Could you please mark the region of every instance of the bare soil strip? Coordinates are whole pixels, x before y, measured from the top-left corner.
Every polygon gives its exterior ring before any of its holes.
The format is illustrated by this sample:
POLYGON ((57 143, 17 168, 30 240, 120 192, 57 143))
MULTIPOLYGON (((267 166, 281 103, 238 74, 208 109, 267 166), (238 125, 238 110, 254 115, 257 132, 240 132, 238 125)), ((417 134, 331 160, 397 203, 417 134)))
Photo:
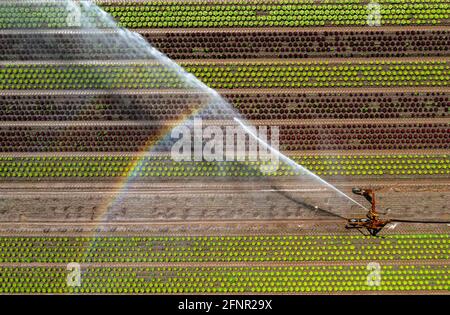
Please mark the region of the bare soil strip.
MULTIPOLYGON (((290 267, 301 266, 305 267, 314 266, 366 266, 369 261, 308 261, 286 262, 265 262, 250 261, 246 262, 200 262, 196 263, 192 262, 167 262, 162 263, 156 262, 147 262, 125 263, 112 262, 98 263, 86 263, 80 262, 81 269, 94 268, 109 268, 113 267, 120 268, 126 268, 133 267, 137 268, 142 267, 181 267, 185 268, 196 267, 273 267, 290 267)), ((412 266, 419 265, 440 266, 444 266, 448 264, 448 260, 442 259, 428 259, 422 260, 418 259, 410 260, 405 260, 396 259, 392 260, 382 260, 382 266, 394 266, 403 265, 412 266)), ((41 267, 55 267, 66 268, 68 264, 64 263, 0 263, 0 268, 41 267)))
MULTIPOLYGON (((257 126, 261 125, 290 126, 315 125, 313 126, 330 125, 345 125, 349 124, 353 125, 366 124, 382 125, 389 124, 435 124, 442 123, 450 125, 450 118, 396 118, 394 119, 308 119, 282 119, 260 120, 251 120, 252 124, 257 126)), ((228 121, 217 121, 212 120, 204 122, 207 123, 222 125, 228 121)))
POLYGON ((61 226, 93 226, 97 226, 100 224, 106 226, 119 226, 158 225, 176 225, 195 224, 224 225, 240 223, 263 224, 275 224, 298 223, 306 223, 308 224, 316 222, 321 224, 334 223, 342 223, 343 219, 278 219, 265 220, 243 220, 239 219, 231 220, 190 220, 150 221, 130 220, 126 221, 104 222, 81 221, 73 222, 62 221, 58 222, 38 221, 16 222, 0 222, 0 227, 21 224, 28 226, 36 225, 37 226, 52 226, 56 225, 61 226))
MULTIPOLYGON (((308 27, 304 28, 288 27, 254 27, 232 28, 228 27, 220 28, 141 28, 129 29, 135 32, 142 34, 151 34, 160 35, 179 33, 185 34, 188 33, 249 33, 264 33, 287 32, 303 33, 308 32, 381 32, 427 31, 450 31, 450 26, 444 25, 434 25, 436 26, 421 25, 395 26, 381 26, 377 27, 361 26, 347 26, 325 27, 308 27)), ((0 34, 84 34, 94 34, 98 33, 105 34, 118 33, 118 29, 73 29, 60 28, 56 29, 1 29, 0 34)))
POLYGON ((360 88, 288 88, 286 89, 282 88, 268 89, 270 88, 252 89, 219 89, 218 92, 223 95, 234 94, 284 94, 290 94, 294 93, 299 94, 313 94, 317 93, 324 94, 338 93, 347 94, 362 93, 366 94, 373 93, 437 93, 441 92, 450 93, 450 87, 392 87, 388 88, 382 87, 377 87, 369 88, 364 87, 360 88))
MULTIPOLYGON (((0 230, 15 229, 20 227, 24 229, 31 229, 36 228, 43 229, 51 227, 66 228, 72 231, 80 227, 87 228, 92 228, 91 233, 96 228, 122 228, 131 227, 144 229, 149 227, 166 226, 172 228, 176 226, 203 226, 206 233, 201 235, 209 235, 208 231, 208 227, 228 226, 249 226, 266 226, 271 225, 275 226, 288 225, 295 225, 303 228, 294 233, 287 231, 281 234, 291 235, 309 235, 304 231, 308 231, 307 227, 311 228, 315 225, 318 230, 322 230, 323 234, 328 236, 327 227, 334 225, 339 226, 343 229, 339 235, 345 235, 352 232, 345 233, 344 225, 347 220, 341 219, 326 219, 322 218, 310 219, 275 219, 266 220, 247 220, 238 219, 234 220, 179 220, 155 221, 139 222, 139 220, 131 221, 104 222, 82 221, 73 222, 57 221, 49 222, 45 221, 9 222, 0 222, 0 230)), ((415 232, 416 223, 403 223, 403 230, 390 231, 387 227, 382 234, 407 234, 415 232)), ((443 224, 429 224, 434 226, 433 232, 438 233, 450 233, 450 226, 443 224)), ((193 236, 198 233, 191 234, 189 232, 183 233, 172 232, 164 235, 167 236, 193 236)), ((242 236, 249 235, 246 230, 240 231, 236 230, 226 236, 242 236)), ((89 231, 81 234, 65 233, 62 235, 67 236, 72 235, 77 236, 83 235, 92 236, 89 231)), ((13 236, 15 233, 6 233, 0 232, 0 235, 7 236, 13 236)), ((17 229, 16 234, 23 236, 30 234, 21 232, 17 229)), ((271 235, 271 232, 266 233, 256 233, 259 235, 271 235)), ((115 231, 114 235, 121 235, 115 231)), ((101 233, 108 231, 100 231, 101 235, 105 236, 101 233)), ((130 236, 140 235, 134 233, 130 236)), ((337 233, 332 233, 329 235, 334 235, 337 233)))
POLYGON ((235 64, 255 65, 264 64, 290 64, 288 63, 311 64, 321 63, 328 64, 338 64, 342 63, 346 64, 361 63, 369 63, 376 64, 376 62, 450 62, 450 57, 383 57, 379 58, 367 57, 359 57, 357 58, 318 58, 298 59, 225 59, 205 59, 200 61, 195 59, 185 59, 181 61, 177 60, 180 65, 185 66, 196 64, 230 65, 235 64))
MULTIPOLYGON (((177 61, 179 65, 186 66, 198 64, 211 65, 245 64, 251 65, 270 64, 291 64, 289 63, 310 64, 320 63, 327 64, 338 64, 343 63, 347 64, 358 63, 367 63, 376 64, 376 62, 450 62, 450 57, 386 57, 378 58, 368 57, 366 58, 319 58, 297 59, 232 59, 228 60, 222 59, 204 59, 200 60, 194 59, 186 59, 181 61, 177 61)), ((136 59, 134 60, 89 60, 75 61, 53 60, 21 61, 0 61, 0 66, 9 65, 137 65, 155 65, 162 64, 160 60, 146 59, 136 59)))
MULTIPOLYGON (((292 157, 315 156, 355 156, 365 156, 388 155, 446 155, 450 154, 450 150, 435 150, 427 149, 425 150, 356 150, 334 151, 321 150, 312 152, 310 151, 288 151, 287 156, 292 157)), ((0 152, 0 158, 5 157, 15 157, 19 158, 36 157, 102 157, 106 156, 111 157, 134 157, 138 158, 153 157, 165 157, 169 159, 171 158, 169 153, 161 152, 147 152, 143 153, 129 152, 0 152)))
MULTIPOLYGON (((165 191, 173 193, 184 190, 188 187, 192 190, 194 189, 204 193, 209 191, 234 192, 257 191, 273 189, 271 182, 259 180, 260 181, 246 181, 236 182, 231 179, 224 181, 217 181, 216 179, 202 178, 201 181, 197 178, 190 180, 185 179, 177 180, 140 181, 135 181, 127 185, 127 192, 145 190, 148 193, 161 193, 165 191)), ((11 180, 0 182, 0 195, 10 191, 19 193, 21 191, 29 193, 44 191, 65 192, 70 193, 79 190, 89 192, 96 191, 109 192, 115 192, 123 187, 117 187, 117 183, 122 180, 118 179, 101 181, 99 180, 86 179, 82 181, 76 181, 70 180, 65 182, 61 181, 42 180, 36 181, 15 181, 11 180)), ((399 189, 416 189, 416 187, 430 187, 434 186, 442 188, 450 188, 450 180, 446 177, 440 178, 397 178, 389 179, 381 178, 337 179, 329 180, 330 183, 338 187, 354 187, 359 186, 382 187, 391 187, 399 189)), ((310 183, 303 183, 296 177, 277 180, 278 190, 288 189, 310 189, 310 183)))
MULTIPOLYGON (((327 125, 345 125, 349 124, 353 125, 368 124, 378 125, 393 124, 450 124, 449 118, 396 118, 392 119, 282 119, 260 120, 251 120, 251 123, 256 126, 308 126, 312 125, 316 126, 327 125)), ((7 127, 68 127, 101 126, 175 126, 180 124, 180 120, 170 121, 120 120, 122 121, 1 121, 0 126, 7 127)), ((204 120, 201 124, 206 125, 219 126, 236 125, 236 122, 232 119, 226 120, 204 120)))
POLYGON ((382 26, 378 27, 362 26, 338 26, 330 28, 331 27, 306 27, 302 28, 288 27, 273 27, 241 28, 169 28, 157 29, 141 28, 131 29, 134 31, 143 34, 156 34, 179 33, 222 33, 226 32, 239 33, 263 33, 286 32, 304 33, 305 32, 333 32, 331 33, 340 32, 393 32, 416 31, 450 31, 450 26, 445 25, 431 26, 426 26, 418 25, 416 26, 382 26))
MULTIPOLYGON (((387 87, 373 87, 369 88, 363 87, 356 87, 354 88, 269 88, 247 89, 218 89, 217 91, 222 95, 249 94, 332 94, 377 93, 450 93, 450 87, 387 87)), ((178 95, 182 96, 195 94, 208 96, 209 92, 185 89, 146 89, 148 90, 119 89, 107 90, 109 89, 95 90, 37 90, 2 90, 2 95, 7 96, 38 95, 54 95, 61 96, 92 95, 92 96, 103 95, 178 95)))

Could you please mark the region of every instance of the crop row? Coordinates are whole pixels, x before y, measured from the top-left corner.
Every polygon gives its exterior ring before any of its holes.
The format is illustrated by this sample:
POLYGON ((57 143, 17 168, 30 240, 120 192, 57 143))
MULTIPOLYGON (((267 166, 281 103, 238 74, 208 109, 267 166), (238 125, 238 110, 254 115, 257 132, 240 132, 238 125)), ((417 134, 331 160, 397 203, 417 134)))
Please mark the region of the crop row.
POLYGON ((449 259, 449 235, 442 234, 430 235, 412 234, 414 235, 389 235, 382 239, 376 239, 368 237, 343 236, 339 237, 328 236, 266 236, 254 237, 238 236, 226 237, 203 236, 181 237, 177 236, 165 237, 11 237, 0 238, 0 262, 7 263, 63 263, 76 262, 80 263, 135 262, 280 262, 335 261, 379 261, 394 260, 449 259))
POLYGON ((210 32, 170 32, 164 33, 140 32, 153 46, 166 54, 173 59, 239 59, 262 58, 270 59, 275 58, 330 58, 337 57, 341 58, 360 57, 409 57, 432 56, 447 56, 449 49, 448 32, 439 30, 423 31, 381 31, 377 30, 355 31, 313 31, 302 29, 303 30, 246 32, 225 30, 210 32))
MULTIPOLYGON (((286 58, 381 57, 405 57, 446 56, 449 51, 448 32, 443 30, 409 31, 380 31, 371 29, 364 31, 316 31, 304 30, 248 32, 237 32, 228 30, 209 32, 175 32, 159 33, 142 31, 141 33, 152 45, 173 59, 215 59, 286 58)), ((8 33, 0 34, 0 60, 92 60, 145 59, 149 57, 148 52, 131 44, 123 34, 118 32, 107 33, 94 30, 82 33, 58 33, 54 34, 38 33, 8 33)))
POLYGON ((193 86, 189 84, 175 70, 155 61, 154 63, 148 64, 108 64, 104 65, 88 64, 81 65, 79 64, 57 65, 35 64, 30 65, 14 64, 7 64, 0 67, 0 89, 118 89, 122 88, 141 89, 168 88, 192 88, 193 86))
MULTIPOLYGON (((246 118, 251 120, 290 119, 361 119, 384 118, 420 118, 447 117, 450 113, 448 109, 449 98, 446 93, 441 92, 387 93, 378 92, 342 93, 303 93, 299 92, 283 93, 270 93, 263 92, 251 94, 239 93, 222 93, 223 97, 231 104, 246 118)), ((0 121, 108 121, 131 120, 161 121, 176 120, 190 110, 206 107, 198 114, 204 119, 213 119, 222 120, 233 119, 229 111, 221 110, 221 104, 213 101, 206 106, 207 98, 201 94, 191 93, 169 94, 128 94, 112 93, 93 95, 73 94, 68 97, 64 94, 58 95, 6 95, 0 96, 0 121)))
MULTIPOLYGON (((288 62, 282 63, 266 62, 248 63, 234 62, 226 64, 216 64, 196 62, 181 62, 180 65, 210 87, 226 89, 235 88, 274 88, 317 87, 382 87, 405 86, 448 86, 450 81, 448 63, 440 61, 422 61, 410 62, 380 61, 376 60, 364 63, 350 62, 335 64, 328 62, 288 62)), ((182 76, 175 70, 155 61, 154 63, 116 64, 67 64, 55 65, 35 64, 31 65, 21 64, 5 64, 0 67, 0 89, 143 89, 174 88, 195 89, 196 85, 182 76)))
POLYGON ((449 78, 449 68, 446 62, 405 62, 376 61, 367 63, 357 63, 347 62, 343 64, 332 64, 332 62, 315 62, 307 63, 303 62, 277 63, 264 62, 252 64, 244 63, 217 64, 206 67, 204 63, 182 63, 185 69, 213 88, 264 88, 297 87, 355 87, 412 86, 447 86, 449 78))
POLYGON ((432 3, 428 4, 416 3, 405 4, 399 3, 386 3, 372 10, 368 9, 367 3, 355 3, 350 5, 315 3, 305 3, 295 4, 287 2, 283 4, 277 3, 265 3, 249 4, 241 3, 232 5, 218 1, 202 5, 186 2, 181 3, 175 2, 146 3, 145 5, 129 5, 103 4, 102 8, 109 13, 118 21, 120 26, 131 28, 163 28, 222 27, 286 27, 368 25, 368 16, 375 11, 380 14, 380 22, 384 25, 434 25, 448 23, 450 9, 447 3, 432 3))
MULTIPOLYGON (((44 157, 22 158, 16 157, 0 158, 0 178, 71 178, 131 176, 139 178, 156 177, 178 177, 207 176, 223 177, 246 176, 300 176, 306 174, 300 169, 296 169, 282 162, 276 167, 267 162, 256 161, 236 162, 176 162, 167 157, 146 157, 142 158, 125 156, 79 157, 44 157)), ((396 177, 412 175, 417 176, 446 175, 450 174, 450 160, 448 155, 393 155, 359 156, 344 155, 340 156, 313 156, 291 157, 295 162, 321 176, 382 176, 395 175, 396 177)))
POLYGON ((33 1, 27 0, 22 2, 16 1, 4 1, 0 3, 0 29, 35 29, 58 28, 98 28, 113 27, 116 25, 107 18, 102 16, 101 12, 94 7, 78 7, 75 2, 47 1, 33 1))
MULTIPOLYGON (((338 124, 328 123, 320 125, 290 125, 272 126, 255 130, 259 135, 278 141, 281 151, 322 150, 378 150, 401 149, 447 149, 450 141, 449 125, 445 123, 425 124, 406 123, 377 125, 373 124, 338 124)), ((58 152, 62 151, 91 152, 114 152, 141 151, 143 148, 161 152, 170 152, 177 141, 181 140, 181 136, 189 138, 189 135, 173 133, 174 130, 163 125, 124 125, 48 126, 0 126, 0 152, 58 152)), ((245 148, 249 147, 257 141, 238 126, 228 126, 224 125, 218 125, 214 133, 214 139, 222 139, 224 146, 231 133, 240 134, 245 137, 245 148)), ((211 139, 206 136, 203 139, 203 145, 207 144, 211 139)), ((193 130, 190 134, 192 144, 193 130)), ((236 145, 235 141, 229 145, 236 145)))
POLYGON ((42 32, 4 33, 0 33, 0 60, 5 61, 22 61, 40 60, 44 61, 61 60, 121 60, 144 59, 149 58, 150 54, 146 50, 136 46, 122 33, 118 32, 107 32, 93 29, 89 31, 52 33, 42 32))
POLYGON ((271 119, 359 119, 392 118, 444 117, 448 115, 448 98, 447 93, 371 93, 328 93, 310 94, 284 93, 230 94, 223 95, 243 116, 250 120, 271 119))
MULTIPOLYGON (((263 1, 256 3, 229 3, 218 0, 201 4, 194 2, 175 2, 152 1, 141 3, 132 2, 112 3, 102 3, 101 8, 111 15, 117 21, 119 26, 129 28, 161 28, 230 27, 284 27, 370 25, 368 20, 385 25, 439 25, 448 23, 449 13, 449 4, 441 0, 429 1, 419 1, 404 3, 397 1, 384 1, 382 6, 368 7, 367 2, 363 1, 345 5, 338 3, 318 3, 302 1, 287 1, 271 2, 263 1), (381 20, 370 17, 380 14, 381 20)), ((0 5, 0 28, 57 28, 80 27, 69 18, 76 9, 64 3, 52 2, 39 3, 35 2, 11 3, 5 2, 0 5)), ((82 17, 82 27, 100 28, 114 26, 110 20, 105 17, 95 7, 83 6, 79 10, 82 17)))
POLYGON ((68 284, 69 271, 62 267, 0 267, 0 293, 190 293, 282 293, 329 293, 363 291, 446 291, 450 283, 448 266, 432 266, 423 264, 401 266, 379 265, 379 277, 371 277, 370 274, 373 270, 364 265, 350 266, 276 266, 258 267, 254 266, 236 267, 135 267, 82 267, 79 287, 72 278, 72 285, 68 284))

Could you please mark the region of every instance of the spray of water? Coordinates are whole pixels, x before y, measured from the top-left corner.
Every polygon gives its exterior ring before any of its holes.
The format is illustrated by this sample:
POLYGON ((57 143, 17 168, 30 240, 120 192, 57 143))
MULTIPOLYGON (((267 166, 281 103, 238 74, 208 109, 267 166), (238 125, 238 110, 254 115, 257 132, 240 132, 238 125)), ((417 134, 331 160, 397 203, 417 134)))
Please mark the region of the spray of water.
MULTIPOLYGON (((150 57, 157 59, 163 65, 176 71, 180 78, 184 78, 188 86, 192 87, 201 91, 208 96, 212 103, 219 104, 226 109, 225 112, 232 113, 232 119, 249 135, 253 138, 261 145, 275 155, 282 161, 285 162, 294 169, 300 170, 305 174, 316 181, 320 184, 326 186, 353 203, 364 209, 368 209, 337 188, 280 152, 261 139, 255 134, 254 129, 250 127, 249 123, 244 121, 240 114, 234 110, 233 106, 220 96, 220 95, 216 90, 212 89, 199 80, 193 75, 187 72, 175 62, 153 47, 139 34, 125 29, 120 29, 120 31, 129 41, 130 45, 137 47, 141 51, 146 51, 150 57)), ((104 12, 96 6, 94 10, 98 10, 104 13, 104 12)))
POLYGON ((278 151, 273 148, 266 142, 260 139, 248 126, 248 124, 246 124, 240 119, 234 116, 234 120, 252 137, 265 148, 270 151, 274 154, 278 156, 280 160, 285 162, 295 169, 299 169, 306 174, 320 183, 336 192, 340 195, 346 198, 352 202, 365 209, 365 207, 344 193, 340 190, 312 172, 297 163, 279 151, 278 151))
MULTIPOLYGON (((175 81, 178 90, 188 93, 195 93, 201 96, 200 100, 195 104, 189 114, 178 121, 176 125, 169 125, 162 129, 158 136, 158 140, 154 141, 142 148, 142 157, 133 164, 125 179, 121 180, 117 187, 117 194, 105 207, 105 216, 99 218, 100 223, 110 220, 108 213, 112 213, 122 200, 127 195, 129 184, 136 179, 140 169, 139 161, 153 152, 166 152, 171 143, 169 139, 170 130, 177 125, 184 125, 192 127, 194 117, 201 117, 207 113, 214 119, 220 120, 229 119, 228 124, 234 124, 243 130, 252 138, 278 158, 291 169, 301 171, 302 176, 297 177, 299 181, 307 183, 312 186, 323 188, 334 193, 337 198, 344 199, 352 204, 362 208, 366 208, 337 188, 274 148, 254 132, 254 127, 248 122, 216 91, 207 86, 172 60, 149 44, 141 35, 125 29, 119 28, 113 18, 107 14, 91 1, 82 0, 77 2, 69 0, 65 1, 38 1, 22 2, 22 4, 31 3, 34 8, 42 6, 54 6, 58 8, 62 16, 74 15, 73 19, 68 19, 66 23, 75 23, 67 31, 68 24, 62 32, 69 34, 75 33, 82 37, 78 53, 74 54, 68 52, 71 48, 70 42, 60 45, 60 37, 47 34, 47 46, 50 52, 56 47, 60 47, 58 53, 53 55, 54 61, 62 59, 67 61, 71 64, 83 63, 91 56, 96 56, 96 59, 110 62, 109 58, 121 58, 120 66, 126 67, 129 63, 149 65, 146 74, 151 74, 152 69, 150 65, 167 71, 175 81), (91 47, 96 47, 94 52, 91 47)), ((337 200, 328 200, 327 204, 339 203, 337 200)), ((50 27, 43 21, 39 27, 50 27)), ((128 71, 124 71, 121 78, 126 78, 128 71)), ((30 56, 32 60, 40 59, 36 56, 30 56)), ((315 205, 320 205, 320 201, 314 201, 315 205)), ((122 105, 126 107, 128 104, 125 100, 122 105)), ((230 177, 230 181, 237 180, 230 177)), ((217 166, 222 162, 216 162, 217 166)), ((263 173, 261 179, 265 178, 263 173)))

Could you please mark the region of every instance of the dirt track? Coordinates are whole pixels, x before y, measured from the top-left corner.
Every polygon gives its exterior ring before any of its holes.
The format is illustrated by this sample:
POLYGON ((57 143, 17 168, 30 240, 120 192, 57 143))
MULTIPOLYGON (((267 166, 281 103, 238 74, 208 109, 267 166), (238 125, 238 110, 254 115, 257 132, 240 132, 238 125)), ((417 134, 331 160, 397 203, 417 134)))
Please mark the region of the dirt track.
POLYGON ((297 59, 233 59, 229 60, 221 59, 211 59, 193 60, 185 59, 179 62, 181 66, 185 66, 193 64, 212 64, 216 65, 239 64, 253 65, 254 64, 288 64, 293 62, 304 63, 315 63, 322 62, 327 64, 354 63, 375 63, 376 61, 383 62, 430 62, 434 61, 439 62, 450 62, 450 57, 412 57, 372 58, 360 58, 319 58, 297 59))
POLYGON ((225 32, 246 33, 260 33, 283 32, 369 32, 374 31, 372 32, 420 31, 450 31, 450 26, 443 25, 433 26, 423 26, 417 25, 415 26, 383 26, 375 27, 361 26, 344 26, 329 28, 331 27, 308 27, 304 28, 282 27, 268 27, 260 28, 262 27, 246 28, 195 28, 181 29, 175 28, 157 29, 159 28, 151 29, 145 28, 133 29, 133 31, 143 34, 148 33, 153 34, 188 33, 221 33, 225 32))
MULTIPOLYGON (((429 25, 410 25, 408 26, 381 26, 377 27, 359 26, 344 26, 329 28, 331 27, 309 27, 305 28, 285 27, 276 27, 228 28, 156 28, 146 28, 130 29, 133 31, 142 34, 159 34, 184 33, 221 33, 225 32, 242 33, 260 33, 283 32, 372 32, 381 32, 424 31, 446 31, 450 30, 450 26, 444 25, 431 26, 429 25)), ((96 33, 108 34, 111 33, 117 33, 117 29, 81 29, 60 29, 6 29, 2 30, 2 34, 22 34, 25 32, 28 34, 73 34, 96 33)))
MULTIPOLYGON (((180 227, 180 222, 187 227, 201 223, 214 226, 220 221, 225 225, 243 221, 254 222, 268 220, 274 225, 277 221, 281 224, 309 219, 335 219, 332 215, 314 208, 317 205, 345 217, 360 216, 364 215, 363 209, 337 193, 310 180, 306 181, 285 180, 275 179, 270 181, 254 180, 238 181, 221 179, 209 182, 183 181, 151 182, 131 182, 126 188, 113 182, 95 183, 70 183, 53 182, 34 183, 27 182, 5 183, 1 185, 0 210, 0 221, 25 227, 27 223, 34 224, 45 222, 61 227, 61 223, 65 222, 64 226, 98 222, 114 223, 118 227, 128 227, 134 224, 152 223, 156 226, 167 225, 172 222, 180 227)), ((372 187, 378 189, 378 204, 380 209, 391 208, 390 217, 408 219, 450 220, 450 184, 446 178, 440 180, 404 181, 366 181, 334 182, 337 187, 349 195, 352 187, 372 187)), ((365 201, 355 198, 360 203, 367 206, 365 201)))
MULTIPOLYGON (((385 155, 450 155, 450 150, 357 150, 333 151, 322 150, 318 151, 289 151, 289 157, 316 156, 333 156, 340 155, 349 156, 353 155, 360 156, 385 155)), ((101 152, 39 152, 38 156, 43 157, 52 157, 56 156, 61 157, 100 157, 105 155, 101 152)), ((170 158, 167 153, 161 152, 148 152, 144 153, 128 152, 109 152, 107 156, 116 157, 122 156, 125 157, 136 157, 140 158, 147 157, 157 157, 155 156, 170 158)), ((35 157, 37 156, 36 152, 0 152, 0 157, 35 157)))
MULTIPOLYGON (((375 63, 376 61, 403 62, 450 62, 450 57, 408 57, 376 58, 370 57, 372 58, 323 58, 293 59, 233 59, 229 60, 215 59, 206 59, 198 60, 186 59, 177 61, 179 65, 183 67, 195 64, 211 64, 216 65, 239 64, 246 64, 250 65, 255 64, 288 64, 293 62, 304 63, 314 63, 323 62, 327 64, 354 63, 375 63)), ((77 62, 75 64, 88 65, 133 65, 137 64, 150 65, 157 65, 162 63, 160 61, 151 59, 136 59, 132 60, 85 60, 77 62)), ((5 65, 75 65, 73 61, 51 60, 38 60, 36 61, 0 61, 0 66, 5 65)))
MULTIPOLYGON (((406 93, 427 92, 431 93, 444 92, 450 92, 450 87, 392 87, 388 88, 384 87, 373 87, 367 92, 363 90, 366 88, 332 88, 277 88, 245 89, 241 88, 235 89, 217 89, 219 93, 224 95, 233 94, 289 94, 294 93, 298 94, 319 93, 376 93, 406 93)), ((52 95, 67 95, 71 96, 82 95, 119 95, 123 94, 138 95, 180 95, 191 94, 208 95, 208 93, 203 91, 186 89, 182 90, 170 89, 144 90, 122 89, 106 90, 108 89, 96 90, 88 90, 49 90, 2 90, 2 95, 52 95)))
MULTIPOLYGON (((278 120, 274 119, 268 120, 252 120, 251 123, 256 126, 265 125, 273 125, 277 126, 281 125, 290 126, 313 125, 329 125, 352 124, 358 125, 361 124, 372 124, 376 125, 408 123, 409 124, 450 124, 449 119, 447 118, 408 118, 400 119, 318 119, 317 120, 309 119, 300 120, 294 119, 286 119, 278 120)), ((176 126, 180 124, 179 120, 175 121, 125 121, 120 121, 35 121, 22 121, 18 122, 12 121, 4 121, 0 122, 0 126, 9 127, 55 127, 78 126, 144 126, 153 125, 176 126)), ((202 123, 206 125, 227 126, 225 125, 236 125, 235 121, 231 119, 227 120, 204 120, 202 123)))

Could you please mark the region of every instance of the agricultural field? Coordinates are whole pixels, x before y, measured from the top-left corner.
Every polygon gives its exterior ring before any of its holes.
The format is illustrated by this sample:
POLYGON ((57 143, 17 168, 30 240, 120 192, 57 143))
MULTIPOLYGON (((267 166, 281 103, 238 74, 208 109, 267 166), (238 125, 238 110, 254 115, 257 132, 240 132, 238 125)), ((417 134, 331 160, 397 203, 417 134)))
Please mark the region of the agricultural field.
POLYGON ((450 3, 443 0, 176 0, 8 1, 0 2, 0 294, 442 294, 450 293, 450 3), (227 151, 230 128, 239 128, 248 134, 237 149, 232 148, 232 159, 198 156, 196 121, 201 120, 200 132, 210 131, 227 151), (370 206, 362 196, 352 195, 353 187, 376 192, 376 208, 383 219, 391 220, 377 236, 361 235, 368 231, 345 228, 348 218, 363 219, 370 206), (189 159, 179 160, 174 152, 173 132, 189 132, 189 159), (238 150, 258 147, 257 153, 270 159, 252 159, 238 150), (79 282, 68 281, 69 270, 79 271, 79 282), (372 270, 378 271, 377 277, 369 278, 372 270))
POLYGON ((360 236, 219 236, 188 237, 99 237, 95 238, 81 237, 21 237, 1 238, 0 242, 5 249, 0 258, 1 263, 41 263, 41 267, 1 267, 1 272, 9 277, 1 282, 3 292, 28 293, 229 293, 324 293, 362 291, 446 291, 450 283, 448 266, 436 263, 448 260, 448 235, 418 234, 392 236, 380 241, 360 236), (382 287, 366 287, 366 266, 360 262, 371 260, 389 260, 404 264, 396 265, 390 263, 382 266, 387 278, 382 287), (69 288, 65 285, 66 272, 61 266, 74 260, 82 261, 90 264, 83 272, 85 281, 81 287, 69 288), (104 263, 113 263, 111 267, 103 267, 104 263))

